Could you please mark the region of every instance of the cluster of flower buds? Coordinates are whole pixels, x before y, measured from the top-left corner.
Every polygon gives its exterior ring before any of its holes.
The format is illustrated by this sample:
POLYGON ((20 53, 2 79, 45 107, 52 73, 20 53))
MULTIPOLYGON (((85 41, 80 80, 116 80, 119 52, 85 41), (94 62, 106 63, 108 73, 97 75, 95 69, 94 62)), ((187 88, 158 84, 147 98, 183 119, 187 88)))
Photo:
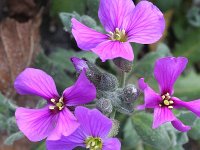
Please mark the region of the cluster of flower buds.
MULTIPOLYGON (((133 102, 137 99, 139 95, 139 91, 135 86, 130 84, 123 88, 119 88, 119 83, 117 78, 113 75, 112 74, 101 71, 96 65, 90 62, 85 59, 82 59, 74 57, 71 60, 75 67, 78 74, 84 68, 86 68, 86 75, 95 86, 97 90, 97 96, 96 105, 99 110, 103 113, 108 115, 108 114, 112 113, 113 109, 115 109, 122 113, 127 114, 131 114, 133 111, 133 102)), ((124 67, 121 66, 122 70, 126 65, 122 66, 124 67)), ((122 61, 118 59, 118 63, 122 61)))

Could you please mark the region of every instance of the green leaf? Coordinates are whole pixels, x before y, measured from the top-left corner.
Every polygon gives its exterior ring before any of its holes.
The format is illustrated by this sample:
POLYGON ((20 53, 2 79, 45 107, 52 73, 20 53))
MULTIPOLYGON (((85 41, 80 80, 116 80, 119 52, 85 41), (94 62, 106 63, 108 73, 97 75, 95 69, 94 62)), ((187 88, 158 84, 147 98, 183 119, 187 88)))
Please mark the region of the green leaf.
POLYGON ((0 113, 0 132, 5 131, 6 131, 7 127, 6 128, 6 123, 7 117, 4 115, 0 113))
POLYGON ((70 59, 72 57, 85 58, 90 61, 90 62, 95 63, 95 62, 98 57, 98 56, 91 52, 87 52, 83 51, 79 52, 74 52, 76 51, 70 50, 59 49, 55 52, 51 53, 51 55, 49 57, 50 60, 55 64, 59 66, 64 70, 66 70, 70 72, 74 72, 74 70, 75 70, 73 65, 70 59))
POLYGON ((92 63, 95 63, 98 57, 97 55, 92 52, 81 51, 81 52, 76 53, 74 56, 81 58, 85 58, 92 63))
POLYGON ((1 112, 4 113, 9 110, 14 111, 16 110, 18 106, 15 104, 13 100, 9 99, 8 99, 5 97, 0 93, 0 114, 1 112))
POLYGON ((179 132, 176 134, 177 140, 177 145, 182 145, 186 144, 189 140, 187 134, 188 133, 183 133, 179 132))
POLYGON ((76 18, 76 19, 80 20, 80 15, 75 12, 71 13, 69 13, 61 12, 60 14, 59 12, 59 17, 60 17, 62 24, 63 22, 64 28, 67 32, 71 32, 71 28, 72 24, 71 26, 71 20, 72 18, 76 18))
POLYGON ((35 149, 38 150, 46 150, 46 147, 45 142, 43 142, 35 149))
POLYGON ((188 133, 189 137, 195 140, 199 140, 200 138, 200 120, 198 119, 197 119, 194 124, 194 125, 190 131, 188 133))
POLYGON ((181 111, 181 112, 178 116, 179 119, 185 124, 191 126, 193 126, 196 119, 196 114, 195 116, 192 112, 186 111, 181 111))
POLYGON ((96 21, 94 19, 87 15, 83 15, 82 17, 81 15, 80 21, 85 25, 91 28, 95 28, 97 25, 96 21))
POLYGON ((192 63, 199 62, 200 50, 199 51, 200 43, 200 29, 198 28, 196 29, 194 29, 189 32, 185 35, 183 40, 179 43, 177 43, 174 51, 174 55, 177 56, 184 56, 188 58, 189 59, 189 63, 192 63))
POLYGON ((187 16, 188 20, 191 25, 196 27, 200 27, 200 8, 196 6, 195 6, 191 7, 191 8, 188 12, 187 16))
POLYGON ((137 133, 140 137, 144 143, 154 147, 157 149, 167 150, 171 145, 171 142, 168 134, 166 130, 162 126, 156 129, 152 129, 152 115, 147 113, 141 112, 136 114, 132 116, 132 122, 134 126, 137 133))
POLYGON ((159 44, 157 50, 155 52, 151 52, 144 56, 140 61, 135 64, 135 66, 133 66, 133 73, 134 73, 140 77, 147 77, 152 75, 155 61, 159 58, 167 56, 170 56, 171 54, 169 48, 164 44, 159 44))
POLYGON ((71 12, 75 11, 79 13, 80 14, 84 14, 86 9, 86 0, 52 0, 51 2, 51 6, 50 11, 51 9, 51 15, 54 16, 58 15, 61 12, 71 12))
POLYGON ((178 145, 176 146, 175 146, 169 149, 172 150, 185 150, 182 145, 178 145))
POLYGON ((159 0, 161 1, 154 0, 156 6, 162 10, 162 11, 166 11, 170 9, 179 7, 182 1, 183 0, 174 0, 176 1, 172 0, 164 1, 166 0, 159 0))
POLYGON ((200 96, 200 75, 198 75, 192 70, 190 70, 189 73, 184 76, 181 76, 177 81, 175 85, 175 96, 176 96, 184 100, 189 100, 198 99, 200 96))
POLYGON ((99 20, 98 15, 98 11, 97 11, 99 7, 99 0, 87 0, 88 14, 94 18, 96 18, 94 19, 98 21, 99 20))
POLYGON ((66 31, 71 33, 71 26, 72 28, 71 20, 72 18, 76 18, 79 21, 85 25, 89 27, 97 30, 98 31, 102 31, 102 28, 99 27, 94 19, 87 15, 83 15, 81 16, 75 12, 71 13, 68 13, 62 12, 58 14, 60 15, 59 16, 64 26, 64 28, 66 31))
POLYGON ((11 145, 16 141, 24 137, 23 133, 21 132, 17 132, 12 134, 7 138, 6 139, 4 142, 4 144, 9 145, 11 145))
POLYGON ((132 149, 136 147, 140 140, 140 137, 138 136, 136 131, 132 123, 131 119, 128 119, 125 124, 123 131, 124 135, 123 142, 124 147, 126 147, 128 149, 132 149))
POLYGON ((40 53, 37 58, 35 62, 35 66, 43 70, 53 77, 57 86, 59 92, 61 92, 67 87, 73 84, 74 78, 73 78, 67 74, 65 69, 63 68, 68 68, 72 69, 72 65, 71 67, 66 65, 66 67, 64 67, 65 62, 63 62, 61 63, 58 56, 56 59, 51 59, 46 56, 42 53, 40 53), (58 63, 57 61, 58 59, 58 63))
POLYGON ((51 53, 51 55, 49 57, 50 60, 54 65, 59 66, 60 69, 69 71, 70 72, 74 72, 74 68, 72 62, 71 64, 70 58, 75 55, 77 54, 72 50, 57 49, 55 52, 51 53))
POLYGON ((70 50, 61 49, 57 49, 55 52, 51 53, 49 57, 48 57, 44 54, 43 53, 39 54, 35 62, 35 66, 45 71, 53 77, 60 92, 63 90, 67 87, 73 84, 74 80, 74 76, 72 75, 75 71, 74 67, 71 61, 70 62, 70 58, 75 56, 76 57, 82 58, 83 57, 91 61, 91 62, 95 62, 97 57, 96 55, 90 52, 77 52, 70 50))

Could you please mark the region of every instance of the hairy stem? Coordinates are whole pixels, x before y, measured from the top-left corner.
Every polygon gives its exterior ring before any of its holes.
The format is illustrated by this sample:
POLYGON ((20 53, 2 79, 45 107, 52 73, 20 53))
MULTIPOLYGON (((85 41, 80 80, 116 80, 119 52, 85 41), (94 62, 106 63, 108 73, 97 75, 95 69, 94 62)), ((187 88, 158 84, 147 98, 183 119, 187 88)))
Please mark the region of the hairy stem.
POLYGON ((126 73, 122 71, 121 70, 120 77, 120 87, 123 88, 125 87, 126 81, 126 73))

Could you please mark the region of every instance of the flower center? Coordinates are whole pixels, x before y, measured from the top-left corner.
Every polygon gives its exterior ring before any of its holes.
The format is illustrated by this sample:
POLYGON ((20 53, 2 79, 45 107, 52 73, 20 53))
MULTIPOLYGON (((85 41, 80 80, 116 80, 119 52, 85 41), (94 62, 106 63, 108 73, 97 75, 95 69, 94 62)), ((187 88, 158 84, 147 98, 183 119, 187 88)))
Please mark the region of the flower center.
POLYGON ((48 109, 52 110, 59 109, 57 110, 62 110, 64 107, 63 97, 61 97, 58 101, 57 103, 56 100, 52 98, 50 101, 54 104, 48 107, 50 108, 48 109))
POLYGON ((165 106, 169 108, 170 109, 174 108, 173 107, 174 102, 175 101, 171 100, 171 97, 169 93, 165 93, 167 94, 162 95, 162 102, 158 105, 161 107, 165 106))
POLYGON ((113 42, 114 41, 126 42, 127 40, 126 34, 124 29, 120 30, 119 28, 116 28, 114 32, 109 31, 111 32, 109 32, 110 36, 110 38, 113 42))
POLYGON ((101 139, 97 137, 97 138, 92 137, 88 137, 85 142, 86 146, 87 149, 92 150, 102 150, 102 146, 103 144, 101 139))

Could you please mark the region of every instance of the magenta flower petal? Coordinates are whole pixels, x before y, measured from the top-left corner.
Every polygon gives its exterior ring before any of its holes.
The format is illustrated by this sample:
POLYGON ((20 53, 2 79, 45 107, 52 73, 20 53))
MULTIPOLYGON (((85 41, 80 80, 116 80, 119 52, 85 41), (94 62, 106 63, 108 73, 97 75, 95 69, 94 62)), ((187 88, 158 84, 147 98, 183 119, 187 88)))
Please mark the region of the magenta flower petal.
POLYGON ((174 106, 179 108, 182 107, 183 107, 191 111, 199 117, 200 117, 200 99, 196 100, 195 100, 188 102, 183 101, 176 97, 172 97, 172 99, 174 102, 174 106))
POLYGON ((84 147, 85 145, 85 140, 87 137, 84 133, 84 131, 80 128, 77 129, 77 130, 70 135, 66 137, 67 136, 62 136, 60 140, 53 141, 51 140, 47 140, 46 143, 47 150, 70 150, 74 149, 74 148, 79 146, 84 147))
POLYGON ((89 28, 78 21, 76 19, 72 18, 72 33, 75 38, 79 48, 80 48, 84 50, 89 50, 96 47, 98 44, 108 39, 108 36, 99 32, 96 31, 90 28, 89 28))
POLYGON ((86 69, 88 69, 88 66, 86 62, 88 61, 75 57, 73 57, 72 56, 71 61, 73 64, 75 68, 78 73, 83 72, 81 71, 85 68, 86 69))
POLYGON ((154 115, 153 126, 151 127, 156 128, 163 124, 163 123, 170 122, 176 119, 176 118, 173 113, 169 108, 165 107, 158 107, 154 109, 154 115))
POLYGON ((160 90, 162 95, 163 94, 169 93, 171 95, 172 95, 174 91, 173 87, 175 82, 180 75, 183 71, 185 68, 188 61, 187 58, 183 57, 177 57, 179 58, 171 57, 167 57, 159 59, 158 59, 155 64, 154 73, 154 75, 156 79, 159 84, 160 90))
POLYGON ((56 87, 54 81, 51 76, 50 76, 41 70, 32 68, 28 68, 23 71, 23 72, 19 74, 14 83, 14 86, 16 90, 19 94, 26 95, 30 94, 31 95, 37 95, 44 98, 44 99, 48 100, 52 98, 58 98, 59 96, 58 91, 57 93, 56 87))
POLYGON ((102 150, 120 150, 121 149, 121 145, 120 141, 116 138, 109 138, 111 139, 104 140, 104 142, 102 150))
POLYGON ((116 29, 114 28, 127 29, 125 28, 127 25, 128 21, 130 21, 131 20, 126 20, 127 16, 131 14, 132 13, 135 6, 132 0, 100 0, 100 4, 98 14, 100 20, 102 24, 107 32, 111 31, 112 32, 116 29))
POLYGON ((142 79, 139 79, 138 84, 140 89, 143 90, 144 94, 144 98, 145 104, 138 107, 138 109, 144 109, 144 107, 148 108, 152 108, 159 107, 159 104, 162 100, 161 96, 158 94, 152 89, 151 88, 148 84, 144 82, 144 78, 140 78, 142 79))
POLYGON ((182 132, 186 132, 192 128, 189 126, 184 125, 179 119, 177 119, 171 122, 173 126, 173 127, 182 132))
POLYGON ((63 95, 64 98, 67 102, 67 106, 73 106, 80 105, 91 102, 92 101, 96 98, 96 89, 95 87, 86 76, 85 72, 87 71, 83 70, 78 79, 74 85, 64 90, 63 95))
POLYGON ((133 42, 145 44, 150 44, 155 42, 159 40, 161 37, 165 28, 165 22, 164 17, 161 11, 154 5, 150 2, 146 1, 140 1, 136 6, 129 18, 129 23, 126 31, 128 35, 128 40, 129 42, 133 42))
POLYGON ((19 128, 29 140, 36 142, 36 141, 40 141, 44 139, 53 131, 55 123, 56 123, 57 119, 58 119, 56 115, 52 115, 47 107, 40 109, 32 109, 22 108, 18 108, 15 113, 16 121, 19 128))
POLYGON ((75 116, 76 116, 78 120, 81 125, 81 129, 85 132, 85 134, 89 136, 98 137, 105 138, 108 134, 112 127, 112 121, 108 118, 102 114, 96 109, 90 110, 84 107, 80 106, 76 108, 75 112, 75 116))
POLYGON ((109 139, 108 134, 110 131, 112 127, 112 121, 108 118, 102 114, 96 109, 90 110, 84 107, 80 106, 75 109, 75 115, 80 124, 79 128, 69 136, 62 136, 60 140, 54 141, 47 141, 46 145, 48 150, 52 150, 56 149, 60 150, 64 150, 62 147, 65 147, 65 150, 72 150, 73 149, 78 146, 85 147, 86 147, 86 143, 85 143, 88 138, 100 138, 102 142, 103 148, 102 150, 120 150, 120 145, 121 147, 120 141, 114 138, 109 139))
POLYGON ((132 61, 134 59, 133 50, 130 44, 127 42, 121 43, 123 42, 112 41, 108 40, 108 41, 103 42, 96 47, 91 50, 98 55, 101 59, 103 62, 107 60, 107 59, 111 59, 119 57, 121 57, 128 60, 132 61))
POLYGON ((65 108, 60 112, 58 114, 58 119, 56 123, 55 129, 52 132, 48 137, 47 140, 57 140, 61 138, 61 135, 68 136, 74 132, 79 126, 79 122, 78 124, 77 120, 70 110, 67 109, 69 108, 65 108))

